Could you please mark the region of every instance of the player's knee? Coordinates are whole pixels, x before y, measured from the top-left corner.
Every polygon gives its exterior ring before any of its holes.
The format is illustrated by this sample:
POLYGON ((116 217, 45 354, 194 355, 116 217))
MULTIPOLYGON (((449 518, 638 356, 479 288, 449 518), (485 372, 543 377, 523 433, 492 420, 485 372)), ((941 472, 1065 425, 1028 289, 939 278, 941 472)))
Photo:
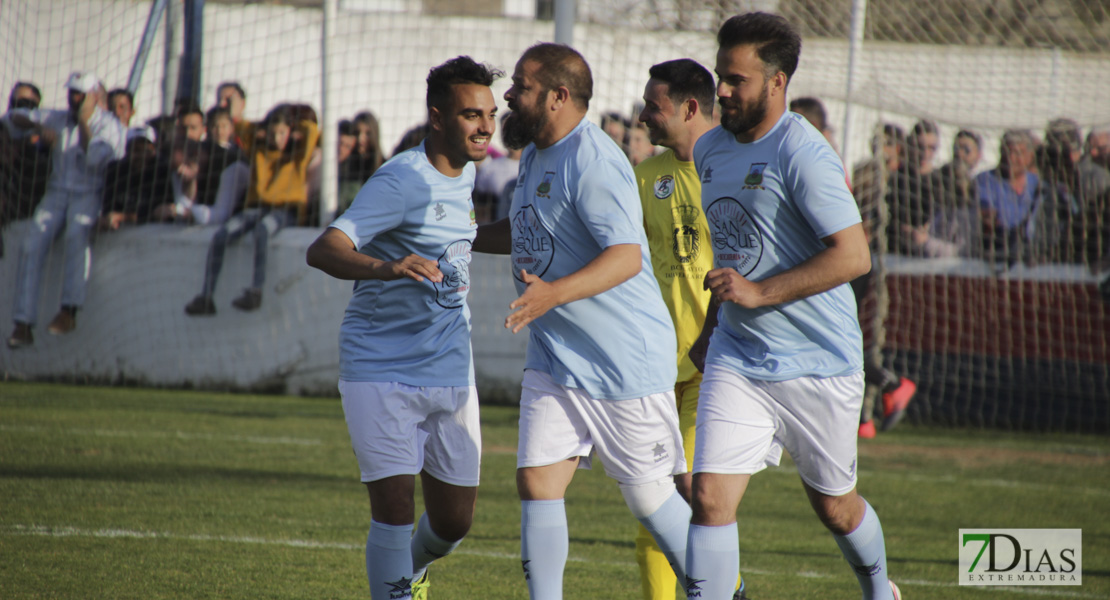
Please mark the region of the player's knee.
POLYGON ((709 488, 704 486, 700 486, 695 483, 691 493, 691 522, 697 525, 716 526, 729 524, 735 521, 736 506, 731 506, 725 497, 709 488))
POLYGON ((674 482, 669 476, 655 481, 643 484, 620 484, 619 486, 626 503, 634 516, 638 519, 646 517, 656 512, 674 493, 676 489, 674 482))
POLYGON ((447 542, 456 542, 462 540, 468 533, 472 525, 472 515, 465 515, 459 514, 446 519, 430 519, 430 523, 432 531, 438 537, 447 542))
POLYGON ((864 505, 862 499, 854 491, 842 496, 831 496, 816 494, 810 494, 811 504, 816 514, 824 526, 835 535, 846 535, 855 530, 863 516, 864 505))

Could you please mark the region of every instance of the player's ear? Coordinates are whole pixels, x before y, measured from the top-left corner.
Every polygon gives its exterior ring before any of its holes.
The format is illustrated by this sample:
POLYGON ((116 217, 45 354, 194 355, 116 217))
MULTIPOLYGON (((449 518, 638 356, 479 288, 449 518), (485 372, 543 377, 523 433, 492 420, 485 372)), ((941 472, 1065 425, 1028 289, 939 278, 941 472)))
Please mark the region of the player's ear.
POLYGON ((772 88, 772 94, 785 95, 786 87, 788 83, 788 77, 784 72, 779 71, 771 78, 772 88))
POLYGON ((553 108, 557 108, 569 102, 571 97, 569 90, 566 86, 556 86, 551 92, 554 96, 554 104, 553 108))
POLYGON ((443 117, 441 111, 436 107, 433 106, 428 108, 428 118, 431 128, 441 132, 444 128, 443 123, 443 117))
POLYGON ((682 104, 685 111, 683 118, 684 121, 689 121, 696 117, 702 108, 697 100, 693 98, 689 98, 682 104))

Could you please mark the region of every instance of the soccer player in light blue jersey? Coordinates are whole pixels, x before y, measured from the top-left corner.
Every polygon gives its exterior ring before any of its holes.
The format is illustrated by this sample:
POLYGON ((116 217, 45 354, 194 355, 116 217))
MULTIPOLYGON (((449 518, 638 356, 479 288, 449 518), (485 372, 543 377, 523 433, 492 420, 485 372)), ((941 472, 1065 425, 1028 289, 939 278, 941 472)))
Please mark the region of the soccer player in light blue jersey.
POLYGON ((562 599, 562 577, 569 549, 564 494, 577 468, 588 468, 595 452, 608 474, 616 480, 630 509, 656 539, 680 578, 684 577, 685 539, 691 510, 677 491, 672 477, 686 470, 673 390, 676 377, 675 332, 651 268, 638 192, 631 166, 617 145, 599 128, 585 119, 593 84, 589 67, 579 52, 560 44, 539 44, 528 49, 517 63, 506 99, 512 112, 504 124, 503 138, 508 146, 525 148, 508 218, 480 228, 474 250, 511 255, 512 273, 520 297, 510 304, 506 327, 515 332, 530 329, 520 408, 517 484, 522 504, 522 562, 531 599, 562 599))
POLYGON ((470 313, 466 304, 471 248, 477 227, 472 199, 476 162, 484 159, 496 125, 496 103, 489 87, 502 73, 462 55, 431 70, 428 77, 427 103, 430 132, 424 143, 391 159, 370 178, 350 206, 308 249, 307 263, 337 278, 355 281, 354 293, 344 316, 340 338, 341 359, 339 388, 352 443, 370 499, 372 519, 366 546, 366 561, 371 597, 377 600, 426 597, 427 564, 452 552, 469 530, 475 507, 481 451, 477 397, 470 340, 470 313), (421 474, 425 511, 413 532, 415 475, 421 474))
POLYGON ((711 330, 699 403, 693 471, 693 515, 687 542, 687 598, 725 600, 733 594, 739 556, 736 511, 752 474, 778 462, 783 447, 792 455, 813 509, 830 532, 856 574, 866 600, 899 598, 898 589, 888 580, 882 527, 874 511, 856 491, 856 431, 863 397, 862 342, 854 298, 848 282, 870 269, 869 253, 856 203, 847 187, 841 162, 824 137, 801 116, 786 111, 786 89, 799 61, 801 38, 784 18, 764 13, 749 13, 730 18, 719 30, 716 66, 722 125, 699 138, 693 156, 702 184, 702 204, 710 229, 715 265, 704 281, 719 309, 716 329, 708 318, 701 342, 711 330))

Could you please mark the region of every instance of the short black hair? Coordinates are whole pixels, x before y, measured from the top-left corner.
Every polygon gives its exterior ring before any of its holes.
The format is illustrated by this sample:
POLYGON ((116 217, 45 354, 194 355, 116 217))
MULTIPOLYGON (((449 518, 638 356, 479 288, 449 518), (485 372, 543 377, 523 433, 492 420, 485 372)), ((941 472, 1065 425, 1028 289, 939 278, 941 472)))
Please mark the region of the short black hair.
POLYGON ((107 101, 110 107, 111 106, 115 98, 122 95, 127 98, 133 109, 134 107, 134 96, 128 89, 122 88, 117 88, 108 92, 107 97, 107 101))
POLYGON ((205 120, 206 124, 212 124, 217 118, 225 117, 231 120, 231 114, 229 110, 223 107, 215 106, 208 110, 205 116, 205 120))
POLYGON ((593 87, 592 74, 589 66, 582 55, 574 49, 564 44, 548 43, 540 43, 532 46, 525 51, 520 60, 522 62, 528 60, 538 62, 542 67, 535 76, 543 88, 541 91, 546 92, 562 86, 567 88, 575 105, 582 109, 588 109, 589 102, 592 97, 593 87))
POLYGON ((765 75, 769 78, 781 70, 790 79, 796 70, 799 60, 802 42, 800 36, 791 24, 782 16, 763 12, 751 12, 730 17, 721 27, 717 36, 720 49, 724 50, 743 45, 754 45, 758 56, 765 66, 765 75))
POLYGON ((705 67, 691 59, 685 58, 663 62, 652 66, 649 70, 650 78, 655 79, 668 85, 668 96, 673 103, 678 104, 692 98, 697 101, 705 117, 711 120, 715 101, 715 85, 713 76, 705 67))
POLYGON ((203 121, 205 117, 205 113, 197 102, 190 98, 180 98, 175 101, 174 114, 175 118, 180 119, 188 115, 195 114, 200 115, 203 121))
POLYGON ((824 132, 828 129, 827 114, 826 110, 822 102, 817 97, 803 97, 792 100, 789 105, 789 110, 802 115, 819 131, 824 132))
POLYGON ((356 134, 353 123, 350 120, 344 119, 339 121, 338 126, 338 134, 341 136, 355 136, 356 134))
POLYGON ((977 133, 967 129, 960 129, 957 133, 954 139, 957 141, 962 138, 970 139, 975 143, 977 148, 981 150, 982 148, 982 137, 977 133))
POLYGON ((468 84, 491 86, 495 80, 503 76, 503 72, 487 64, 474 61, 471 57, 464 55, 452 59, 430 70, 427 79, 427 88, 426 103, 428 108, 444 108, 451 97, 451 87, 455 85, 468 84))
POLYGON ((26 87, 32 91, 40 103, 42 98, 41 92, 35 84, 23 81, 19 81, 14 84, 9 95, 9 102, 8 106, 9 110, 14 108, 15 100, 15 94, 18 89, 22 87, 26 87))
POLYGON ((235 90, 240 97, 244 100, 246 100, 246 93, 242 86, 238 82, 234 81, 227 81, 220 83, 217 87, 217 97, 221 91, 226 88, 231 88, 235 90))

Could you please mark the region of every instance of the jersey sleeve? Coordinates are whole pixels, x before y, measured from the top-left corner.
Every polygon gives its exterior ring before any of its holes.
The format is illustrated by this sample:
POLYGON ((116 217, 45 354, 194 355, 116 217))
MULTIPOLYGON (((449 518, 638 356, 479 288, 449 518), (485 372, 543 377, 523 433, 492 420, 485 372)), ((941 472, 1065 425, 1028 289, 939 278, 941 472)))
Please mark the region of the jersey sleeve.
POLYGON ((826 145, 810 142, 801 146, 786 161, 785 182, 799 210, 819 238, 823 238, 861 222, 859 208, 847 186, 845 172, 839 157, 826 145))
POLYGON ((638 189, 630 168, 610 160, 603 159, 589 164, 581 171, 574 200, 575 210, 595 241, 603 248, 619 244, 640 243, 643 226, 643 218, 638 189))
POLYGON ((396 228, 402 224, 406 210, 406 204, 400 178, 390 170, 378 170, 359 191, 349 208, 330 225, 346 234, 359 250, 367 244, 377 235, 396 228))

